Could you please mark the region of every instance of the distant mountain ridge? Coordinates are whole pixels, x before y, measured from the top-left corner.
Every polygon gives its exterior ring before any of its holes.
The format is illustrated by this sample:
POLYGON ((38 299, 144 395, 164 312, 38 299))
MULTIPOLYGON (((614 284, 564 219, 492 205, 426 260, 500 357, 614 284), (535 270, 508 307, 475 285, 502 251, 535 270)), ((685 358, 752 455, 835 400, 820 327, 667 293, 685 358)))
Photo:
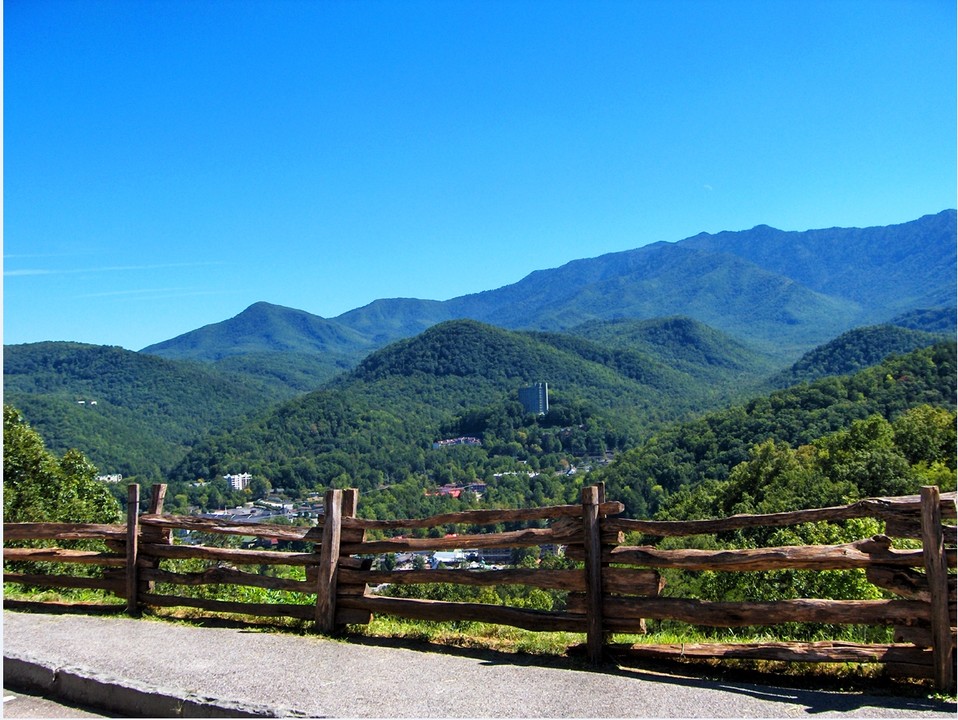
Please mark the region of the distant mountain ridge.
POLYGON ((514 285, 442 301, 413 299, 381 299, 331 319, 266 303, 256 303, 238 316, 148 347, 141 352, 172 358, 212 361, 248 353, 303 351, 336 363, 353 363, 372 350, 450 319, 471 319, 509 329, 563 331, 593 320, 638 319, 684 315, 729 334, 744 343, 791 361, 810 349, 856 326, 884 322, 896 315, 916 310, 954 307, 956 294, 956 211, 948 210, 907 223, 882 227, 784 231, 761 225, 746 231, 700 234, 674 243, 658 242, 631 250, 571 262, 554 269, 535 271, 514 285))
POLYGON ((956 211, 948 210, 912 222, 882 227, 810 230, 803 232, 782 231, 761 224, 747 232, 724 232, 713 235, 704 233, 682 241, 682 245, 706 251, 734 254, 775 273, 789 277, 814 291, 860 303, 865 314, 860 320, 886 320, 895 314, 922 307, 949 307, 955 304, 956 232, 956 211), (877 316, 867 317, 872 306, 878 312, 877 316))

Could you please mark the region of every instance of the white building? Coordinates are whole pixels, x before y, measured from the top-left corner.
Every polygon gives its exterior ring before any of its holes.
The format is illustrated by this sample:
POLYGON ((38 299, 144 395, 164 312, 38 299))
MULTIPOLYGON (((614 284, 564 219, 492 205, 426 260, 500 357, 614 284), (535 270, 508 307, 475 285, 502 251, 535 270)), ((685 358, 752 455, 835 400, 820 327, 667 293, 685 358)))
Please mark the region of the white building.
POLYGON ((252 478, 251 474, 247 472, 248 473, 232 474, 228 474, 224 475, 224 479, 228 482, 233 490, 245 490, 249 485, 252 478))

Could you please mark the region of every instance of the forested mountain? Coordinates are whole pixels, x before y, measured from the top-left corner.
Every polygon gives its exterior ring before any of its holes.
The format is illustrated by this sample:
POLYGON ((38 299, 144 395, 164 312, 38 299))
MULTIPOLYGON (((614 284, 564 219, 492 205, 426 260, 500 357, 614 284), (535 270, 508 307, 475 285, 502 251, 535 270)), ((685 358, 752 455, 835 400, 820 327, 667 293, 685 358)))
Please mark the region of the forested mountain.
POLYGON ((133 474, 149 482, 163 479, 163 472, 180 460, 187 447, 210 430, 228 426, 284 397, 243 376, 223 374, 203 364, 176 362, 119 348, 60 342, 47 342, 4 347, 4 403, 17 407, 55 452, 78 447, 105 473, 133 474))
MULTIPOLYGON (((358 367, 327 384, 323 390, 279 404, 289 393, 245 376, 223 374, 222 364, 245 361, 240 355, 213 365, 162 359, 115 348, 62 343, 42 343, 5 348, 5 401, 19 408, 56 451, 78 447, 105 472, 118 472, 149 482, 170 476, 183 483, 247 469, 277 487, 295 492, 334 485, 358 485, 366 492, 412 479, 420 491, 441 481, 487 479, 494 473, 538 470, 564 472, 576 464, 593 464, 607 453, 627 450, 668 424, 761 392, 771 361, 712 329, 688 318, 676 317, 646 321, 626 320, 586 323, 570 333, 513 332, 467 320, 442 323, 369 355, 358 367), (552 411, 545 417, 528 416, 517 403, 517 389, 538 380, 550 383, 552 411), (482 436, 483 446, 433 452, 433 441, 459 435, 482 436)), ((835 375, 876 362, 886 354, 926 345, 938 336, 885 326, 846 333, 808 356, 788 372, 791 379, 811 380, 822 373, 835 375)), ((695 442, 736 448, 733 459, 742 459, 749 441, 718 439, 708 420, 690 424, 699 433, 695 442)), ((700 464, 681 462, 681 481, 657 482, 665 490, 693 481, 700 464)), ((805 391, 817 403, 848 403, 815 385, 805 391)), ((815 421, 785 413, 790 428, 815 428, 815 421)), ((655 507, 659 491, 649 491, 638 508, 655 507)), ((290 355, 288 384, 296 383, 296 355, 290 355)), ((510 497, 518 502, 525 490, 516 485, 510 497)), ((575 483, 552 487, 554 497, 575 483)), ((840 427, 846 416, 832 409, 840 427)), ((661 464, 675 474, 676 462, 661 464)))
POLYGON ((626 319, 588 322, 567 331, 570 335, 582 337, 607 347, 630 350, 648 355, 669 366, 710 383, 728 383, 734 376, 734 384, 741 389, 747 388, 752 382, 773 372, 777 365, 768 355, 756 352, 726 334, 688 317, 674 316, 644 320, 626 319))
POLYGON ((180 358, 190 358, 214 361, 227 357, 252 353, 295 353, 349 356, 370 347, 370 343, 361 335, 340 324, 302 311, 258 301, 228 322, 215 323, 170 340, 153 345, 143 351, 149 354, 180 358))
POLYGON ((451 301, 462 314, 505 327, 562 330, 596 319, 638 318, 645 319, 676 314, 689 316, 761 348, 783 353, 809 347, 854 324, 858 308, 842 298, 815 293, 787 277, 772 273, 738 257, 686 248, 681 243, 658 243, 638 249, 570 263, 555 270, 537 272, 507 288, 451 301))
POLYGON ((770 440, 796 447, 849 427, 855 420, 864 420, 875 414, 890 421, 908 409, 924 405, 955 412, 956 352, 954 340, 892 357, 878 365, 852 375, 827 378, 773 393, 727 409, 706 414, 692 421, 670 426, 617 458, 589 479, 605 481, 608 495, 624 502, 628 514, 641 517, 654 514, 669 496, 699 483, 726 481, 732 468, 749 459, 750 449, 770 440))
MULTIPOLYGON (((576 428, 558 442, 545 438, 547 462, 559 467, 563 458, 555 454, 564 442, 569 459, 584 454, 586 433, 594 450, 623 448, 663 421, 719 405, 732 389, 747 387, 745 378, 764 374, 764 364, 717 332, 685 321, 643 324, 644 330, 627 338, 620 331, 613 347, 572 335, 509 332, 468 321, 447 323, 371 356, 351 375, 331 386, 338 399, 330 413, 356 416, 335 421, 341 425, 371 423, 367 408, 388 408, 390 422, 400 415, 405 426, 415 425, 415 442, 428 447, 439 434, 475 432, 477 406, 492 418, 483 423, 483 433, 501 422, 495 416, 510 417, 501 433, 504 444, 514 442, 518 418, 511 416, 518 386, 543 378, 552 383, 555 412, 549 421, 579 425, 588 414, 589 430, 576 428), (693 335, 709 338, 709 349, 693 348, 693 335), (466 412, 466 421, 457 420, 456 412, 466 412)), ((257 354, 228 356, 212 364, 167 360, 114 348, 64 343, 40 343, 5 348, 5 399, 23 412, 58 452, 78 447, 106 473, 120 473, 149 483, 165 477, 209 431, 234 429, 245 415, 321 385, 313 356, 299 352, 267 353, 269 370, 257 364, 257 354)), ((303 485, 289 477, 308 477, 310 483, 321 482, 355 469, 351 461, 339 463, 334 473, 323 462, 295 460, 310 451, 301 449, 281 459, 275 440, 264 458, 243 457, 242 466, 260 469, 280 485, 303 485)), ((204 461, 194 468, 195 477, 216 476, 236 466, 204 461)), ((421 459, 407 457, 394 446, 409 442, 405 433, 397 443, 387 443, 393 468, 403 459, 422 467, 421 459)), ((338 435, 326 439, 328 451, 352 447, 338 435)), ((535 429, 525 429, 524 445, 536 446, 535 429)), ((376 438, 390 436, 391 429, 365 429, 376 438)), ((381 477, 370 467, 363 471, 370 477, 381 477)), ((375 449, 363 446, 363 452, 372 458, 375 449)), ((268 317, 267 307, 256 312, 268 317)))
POLYGON ((783 388, 829 376, 849 374, 876 364, 891 354, 901 354, 945 340, 945 334, 924 332, 891 325, 881 325, 854 329, 807 353, 789 369, 778 374, 771 380, 774 387, 783 388))
POLYGON ((660 424, 714 404, 714 388, 653 358, 626 350, 612 350, 579 338, 507 331, 466 319, 439 324, 410 339, 400 341, 370 355, 354 370, 336 379, 322 390, 288 402, 248 424, 200 443, 173 475, 183 481, 245 470, 267 476, 273 485, 295 490, 319 488, 335 482, 357 484, 365 490, 429 469, 435 477, 449 473, 439 467, 451 453, 435 455, 431 444, 443 436, 483 432, 485 441, 465 479, 483 477, 497 469, 516 470, 518 461, 559 469, 577 457, 622 449, 660 424), (537 381, 549 382, 554 410, 540 421, 517 409, 517 389, 537 381), (547 426, 554 429, 545 434, 562 437, 543 440, 540 431, 547 426))
POLYGON ((788 277, 810 290, 857 303, 861 309, 855 324, 886 321, 894 315, 918 308, 950 308, 955 303, 956 231, 956 214, 953 209, 906 223, 882 227, 817 229, 800 232, 788 232, 762 225, 745 232, 703 233, 683 241, 681 245, 703 251, 732 254, 776 274, 788 277))
MULTIPOLYGON (((802 445, 876 413, 888 418, 921 404, 955 410, 955 342, 940 343, 884 362, 851 376, 833 377, 764 396, 678 424, 669 423, 709 406, 710 396, 690 374, 639 351, 612 348, 571 335, 511 332, 472 321, 451 321, 372 354, 353 371, 338 378, 325 389, 289 402, 251 422, 198 444, 172 475, 181 483, 247 470, 295 494, 330 486, 358 486, 376 509, 415 514, 438 509, 437 501, 424 505, 427 490, 445 482, 486 482, 490 488, 524 505, 536 497, 563 498, 581 479, 556 480, 573 465, 599 461, 610 451, 619 457, 591 477, 606 481, 610 496, 626 501, 629 514, 648 515, 675 491, 704 480, 725 479, 733 466, 748 459, 750 448, 768 439, 802 445), (535 381, 549 381, 554 405, 547 416, 527 415, 516 401, 517 388, 535 381), (433 449, 434 440, 462 435, 480 437, 483 445, 433 449), (527 471, 543 471, 538 480, 524 479, 527 471)), ((623 338, 653 337, 672 324, 691 334, 712 334, 683 318, 629 328, 616 324, 591 330, 598 335, 610 332, 623 338)), ((744 355, 722 356, 716 342, 704 345, 713 367, 736 366, 744 355)), ((681 359, 692 367, 702 348, 681 359)), ((659 351, 670 344, 660 338, 659 351)))
POLYGON ((415 335, 436 323, 466 317, 504 328, 555 331, 598 320, 639 319, 684 315, 731 335, 746 346, 774 355, 781 363, 794 361, 808 350, 856 326, 888 321, 894 316, 924 308, 953 308, 956 294, 956 212, 949 210, 900 225, 872 228, 847 228, 786 232, 763 226, 740 232, 704 233, 675 243, 659 242, 633 250, 570 262, 556 269, 536 271, 511 286, 446 300, 382 299, 329 320, 300 311, 258 303, 234 318, 143 349, 167 357, 215 360, 231 354, 295 351, 318 355, 336 366, 356 361, 360 356, 391 341, 415 335))
POLYGON ((252 352, 244 354, 226 357, 210 364, 212 368, 228 375, 244 377, 259 383, 278 399, 290 398, 319 388, 335 376, 355 366, 358 357, 339 357, 299 352, 252 352))
POLYGON ((890 324, 910 329, 926 332, 947 334, 953 336, 958 328, 958 308, 953 306, 949 308, 933 309, 918 309, 907 312, 892 319, 890 324))
POLYGON ((295 309, 259 302, 229 320, 209 325, 144 349, 142 353, 177 360, 195 360, 211 363, 225 371, 247 375, 266 384, 274 391, 287 397, 316 389, 338 373, 355 366, 364 355, 378 346, 373 340, 338 323, 295 309))

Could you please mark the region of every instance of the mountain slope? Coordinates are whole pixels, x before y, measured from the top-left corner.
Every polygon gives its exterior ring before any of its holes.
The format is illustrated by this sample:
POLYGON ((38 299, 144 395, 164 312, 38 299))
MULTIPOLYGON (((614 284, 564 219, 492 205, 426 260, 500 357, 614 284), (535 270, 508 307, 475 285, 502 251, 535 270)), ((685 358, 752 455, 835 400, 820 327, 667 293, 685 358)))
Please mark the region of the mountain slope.
POLYGON ((747 460, 750 448, 769 439, 798 447, 877 413, 888 420, 907 409, 924 404, 945 408, 951 412, 956 410, 956 346, 953 340, 889 358, 880 364, 849 376, 824 378, 813 383, 777 391, 730 408, 709 413, 693 420, 667 427, 643 443, 617 457, 609 466, 590 477, 590 481, 605 481, 609 496, 623 501, 630 517, 647 517, 654 513, 665 498, 685 488, 708 480, 723 481, 735 465, 747 460))
POLYGON ((958 326, 958 308, 953 306, 937 309, 918 309, 906 312, 891 319, 888 323, 897 326, 925 332, 947 334, 954 337, 958 326))
POLYGON ((467 319, 436 324, 416 337, 397 342, 368 356, 356 369, 337 378, 324 389, 287 402, 255 420, 199 444, 173 475, 183 482, 242 469, 267 476, 274 485, 298 489, 326 486, 342 475, 366 490, 419 469, 441 475, 442 458, 428 450, 445 428, 462 427, 461 416, 477 413, 495 416, 487 428, 496 427, 490 449, 475 449, 473 477, 496 462, 514 469, 518 457, 553 457, 565 438, 582 435, 581 453, 588 452, 587 433, 595 453, 610 443, 627 443, 667 420, 675 419, 709 402, 709 389, 680 370, 621 351, 606 350, 587 340, 508 331, 467 319), (557 413, 542 422, 566 424, 566 436, 524 446, 515 439, 542 432, 540 427, 513 433, 526 414, 515 410, 518 389, 536 381, 548 382, 557 413))
POLYGON ((933 334, 890 325, 881 325, 860 328, 844 333, 837 338, 807 353, 790 368, 776 375, 771 382, 775 387, 783 388, 829 376, 850 374, 880 363, 891 354, 902 354, 940 342, 944 339, 943 334, 933 334))
POLYGON ((571 329, 569 333, 611 347, 631 349, 654 357, 670 366, 712 383, 734 378, 734 383, 741 384, 766 375, 777 365, 769 356, 755 352, 728 335, 688 317, 675 316, 641 320, 626 319, 609 321, 592 321, 571 329))
POLYGON ((658 244, 641 249, 568 264, 556 270, 534 275, 506 289, 484 308, 479 297, 454 300, 462 315, 468 311, 483 321, 511 328, 566 329, 590 320, 626 318, 645 319, 681 313, 723 331, 780 352, 786 342, 798 348, 834 335, 853 321, 859 310, 854 304, 815 293, 783 276, 776 275, 732 255, 687 250, 679 245, 658 244))
POLYGON ((362 334, 340 324, 303 311, 259 301, 231 319, 205 326, 172 339, 146 347, 141 353, 176 359, 192 359, 215 361, 228 357, 252 353, 296 353, 354 358, 356 354, 369 349, 372 343, 362 334))
POLYGON ((713 235, 704 233, 682 241, 681 246, 705 251, 733 254, 777 274, 788 277, 814 291, 855 302, 863 308, 858 322, 885 320, 894 314, 917 308, 952 307, 955 299, 956 237, 956 211, 948 210, 907 223, 883 227, 818 229, 801 232, 786 232, 762 225, 745 232, 724 232, 713 235))
POLYGON ((48 342, 4 347, 4 402, 20 409, 31 425, 43 435, 51 449, 60 452, 73 447, 80 449, 104 472, 144 476, 149 480, 160 480, 162 470, 178 462, 190 443, 212 429, 225 427, 280 398, 259 383, 225 374, 202 364, 177 362, 112 347, 68 343, 48 342))
MULTIPOLYGON (((428 305, 428 314, 419 314, 419 325, 410 315, 418 301, 381 300, 335 319, 368 333, 380 319, 402 313, 404 324, 418 326, 444 316, 469 318, 511 329, 563 330, 591 320, 642 319, 683 314, 784 359, 794 360, 803 352, 855 326, 886 320, 893 315, 921 308, 953 307, 956 293, 955 210, 950 210, 899 225, 873 228, 836 228, 787 233, 763 225, 746 231, 699 235, 674 243, 656 243, 633 250, 573 261, 559 268, 536 271, 513 285, 428 305)), ((396 325, 383 328, 384 337, 399 338, 396 325)))
POLYGON ((687 411, 701 398, 704 389, 692 386, 687 376, 648 358, 640 373, 636 361, 628 374, 615 365, 613 354, 588 342, 506 330, 471 320, 456 320, 435 325, 414 338, 398 341, 370 355, 353 371, 330 384, 329 389, 347 388, 377 401, 377 395, 393 386, 416 387, 408 398, 393 398, 396 403, 426 404, 437 417, 475 405, 491 402, 537 380, 548 382, 554 393, 576 394, 601 407, 622 408, 637 419, 636 408, 643 408, 653 418, 659 414, 652 408, 661 403, 660 396, 668 394, 683 395, 684 399, 671 406, 687 411))

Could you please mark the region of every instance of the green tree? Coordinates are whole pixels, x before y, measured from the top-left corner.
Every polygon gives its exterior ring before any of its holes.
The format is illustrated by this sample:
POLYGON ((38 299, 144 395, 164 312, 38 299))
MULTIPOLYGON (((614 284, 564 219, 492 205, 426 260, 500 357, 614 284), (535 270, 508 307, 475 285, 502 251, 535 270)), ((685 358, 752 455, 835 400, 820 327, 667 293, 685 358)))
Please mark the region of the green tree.
POLYGON ((874 415, 863 420, 852 423, 849 428, 819 439, 816 443, 818 464, 823 475, 835 482, 848 482, 859 488, 864 496, 902 495, 917 491, 915 476, 908 462, 894 442, 894 434, 891 424, 880 416, 874 415))
POLYGON ((60 459, 46 449, 43 439, 22 417, 17 409, 4 405, 3 428, 4 467, 3 472, 3 510, 5 522, 95 522, 106 523, 118 521, 120 513, 119 504, 104 485, 96 480, 97 468, 77 450, 68 450, 60 459))
POLYGON ((258 476, 253 478, 250 482, 248 489, 250 496, 254 499, 259 499, 268 496, 272 490, 272 486, 269 480, 258 476))
POLYGON ((917 465, 923 463, 930 464, 941 462, 954 471, 958 454, 958 442, 956 442, 956 414, 944 408, 927 405, 921 405, 907 411, 892 422, 895 444, 910 463, 917 465))

